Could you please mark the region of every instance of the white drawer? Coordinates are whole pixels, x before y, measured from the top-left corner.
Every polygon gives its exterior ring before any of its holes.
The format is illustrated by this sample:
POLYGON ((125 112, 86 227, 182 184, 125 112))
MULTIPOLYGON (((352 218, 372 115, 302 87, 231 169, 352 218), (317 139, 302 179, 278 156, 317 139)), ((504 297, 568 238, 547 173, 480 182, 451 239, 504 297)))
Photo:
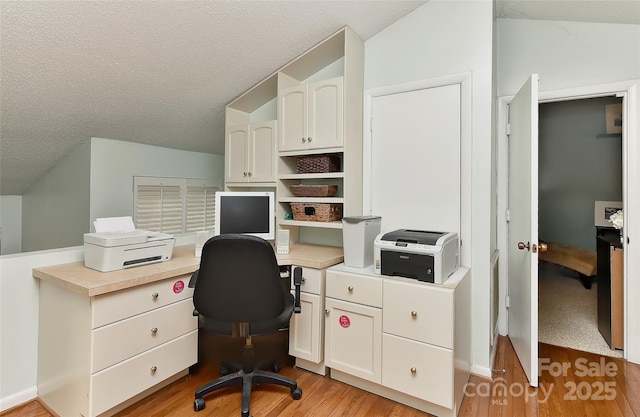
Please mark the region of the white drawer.
POLYGON ((186 299, 173 304, 108 325, 103 326, 91 332, 92 353, 90 373, 94 373, 114 364, 194 330, 198 328, 198 319, 192 315, 194 307, 191 299, 186 299))
POLYGON ((197 351, 198 331, 195 330, 187 334, 130 359, 92 375, 90 379, 91 406, 90 415, 98 415, 172 376, 197 362, 197 351))
MULTIPOLYGON (((310 268, 305 267, 301 267, 303 271, 301 287, 301 291, 305 292, 319 295, 323 294, 324 282, 325 274, 325 270, 321 270, 310 268)), ((294 271, 297 266, 292 266, 291 271, 291 289, 295 289, 293 282, 294 271)))
POLYGON ((378 307, 382 307, 382 279, 378 277, 374 277, 333 270, 327 271, 326 296, 355 303, 378 307))
POLYGON ((453 354, 451 350, 383 333, 382 338, 382 384, 388 387, 407 394, 439 405, 451 409, 453 405, 453 354))
POLYGON ((434 285, 384 279, 383 314, 383 332, 405 337, 415 340, 441 346, 449 349, 453 349, 454 327, 454 297, 453 290, 441 288, 434 285))
POLYGON ((185 275, 180 277, 163 280, 107 294, 91 297, 91 325, 92 329, 151 310, 192 297, 194 289, 187 287, 191 275, 185 275))

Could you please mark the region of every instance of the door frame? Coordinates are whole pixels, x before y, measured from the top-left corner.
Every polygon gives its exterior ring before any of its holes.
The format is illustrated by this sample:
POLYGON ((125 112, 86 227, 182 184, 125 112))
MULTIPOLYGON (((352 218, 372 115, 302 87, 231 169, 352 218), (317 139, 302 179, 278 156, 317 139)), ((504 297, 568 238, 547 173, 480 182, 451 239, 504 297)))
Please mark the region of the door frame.
MULTIPOLYGON (((623 98, 622 164, 623 168, 623 209, 625 213, 640 213, 640 193, 630 193, 630 190, 640 190, 640 170, 630 168, 640 166, 640 135, 638 114, 640 114, 640 79, 605 84, 539 92, 539 103, 575 100, 615 95, 623 98)), ((496 107, 496 162, 497 220, 498 251, 504 255, 499 257, 499 307, 498 328, 501 335, 508 334, 508 312, 505 305, 508 292, 508 225, 505 220, 508 198, 508 140, 506 132, 508 117, 508 106, 514 95, 498 97, 496 107)), ((634 239, 640 239, 640 223, 638 219, 625 217, 624 238, 631 236, 635 238, 625 247, 624 260, 624 358, 635 363, 640 363, 640 258, 634 239), (634 251, 635 256, 629 256, 629 251, 634 251)))

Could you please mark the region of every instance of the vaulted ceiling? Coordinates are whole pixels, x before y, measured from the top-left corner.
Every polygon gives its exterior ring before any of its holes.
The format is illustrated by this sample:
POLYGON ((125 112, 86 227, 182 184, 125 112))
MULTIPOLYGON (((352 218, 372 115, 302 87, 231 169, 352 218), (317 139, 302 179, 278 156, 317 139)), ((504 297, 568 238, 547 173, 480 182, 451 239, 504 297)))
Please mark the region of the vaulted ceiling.
MULTIPOLYGON (((21 195, 39 178, 80 144, 92 137, 115 139, 186 150, 220 154, 224 152, 224 106, 273 72, 343 26, 348 25, 365 40, 427 2, 407 0, 262 1, 252 0, 164 1, 0 1, 0 195, 21 195)), ((496 12, 499 17, 534 18, 640 24, 639 1, 524 1, 498 0, 496 12)))

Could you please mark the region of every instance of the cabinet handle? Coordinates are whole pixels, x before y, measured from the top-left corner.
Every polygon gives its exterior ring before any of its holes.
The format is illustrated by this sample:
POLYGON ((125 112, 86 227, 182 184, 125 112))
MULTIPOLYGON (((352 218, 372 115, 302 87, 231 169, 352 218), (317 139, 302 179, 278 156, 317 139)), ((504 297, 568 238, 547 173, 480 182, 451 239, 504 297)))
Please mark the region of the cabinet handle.
POLYGON ((308 137, 307 140, 309 142, 313 141, 312 140, 312 137, 308 137))
POLYGON ((150 369, 151 373, 154 374, 156 373, 157 369, 157 367, 156 366, 152 366, 150 369))
POLYGON ((252 172, 248 172, 248 176, 252 176, 252 172))
POLYGON ((349 286, 348 288, 348 292, 351 293, 352 293, 354 289, 353 286, 349 286))
POLYGON ((247 177, 246 176, 249 174, 247 172, 243 172, 243 176, 247 177))
POLYGON ((151 296, 153 300, 157 300, 159 296, 160 295, 156 292, 154 292, 151 296))
POLYGON ((328 316, 330 312, 330 311, 331 310, 325 309, 325 315, 328 316))
POLYGON ((414 367, 413 366, 410 370, 410 371, 412 375, 416 375, 417 373, 417 369, 414 367))
POLYGON ((411 317, 413 318, 417 318, 417 314, 418 315, 416 311, 411 311, 411 317))
POLYGON ((302 141, 303 143, 306 142, 306 138, 304 137, 302 137, 302 141))
POLYGON ((156 327, 155 327, 151 329, 151 333, 154 335, 158 332, 158 328, 156 327))

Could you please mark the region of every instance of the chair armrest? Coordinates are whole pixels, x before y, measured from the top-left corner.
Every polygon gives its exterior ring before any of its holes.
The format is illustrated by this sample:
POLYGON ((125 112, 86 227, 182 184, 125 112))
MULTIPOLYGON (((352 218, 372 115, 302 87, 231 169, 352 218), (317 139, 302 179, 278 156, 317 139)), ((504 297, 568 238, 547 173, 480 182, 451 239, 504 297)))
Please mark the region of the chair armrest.
POLYGON ((295 267, 293 273, 293 283, 295 288, 294 309, 294 313, 297 314, 301 313, 300 294, 302 279, 302 267, 295 267))
POLYGON ((192 275, 188 284, 188 288, 194 288, 196 284, 198 277, 199 269, 192 274, 192 275))

